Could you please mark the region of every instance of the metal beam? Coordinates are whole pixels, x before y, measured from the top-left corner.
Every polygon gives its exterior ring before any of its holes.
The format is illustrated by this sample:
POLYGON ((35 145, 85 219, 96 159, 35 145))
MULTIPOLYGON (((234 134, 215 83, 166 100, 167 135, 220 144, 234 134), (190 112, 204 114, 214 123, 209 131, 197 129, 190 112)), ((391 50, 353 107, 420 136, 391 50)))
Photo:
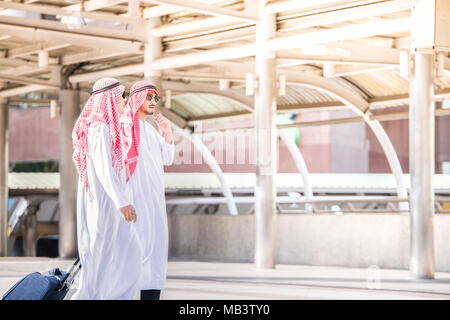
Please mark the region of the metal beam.
POLYGON ((94 61, 111 58, 116 57, 123 55, 130 54, 128 51, 113 51, 110 49, 107 50, 103 49, 95 49, 91 51, 65 55, 61 57, 61 65, 67 65, 74 64, 87 61, 94 61))
POLYGON ((4 1, 0 1, 0 7, 5 8, 19 10, 44 14, 49 14, 63 16, 68 16, 75 15, 81 18, 86 18, 95 20, 108 22, 129 24, 134 25, 142 23, 141 19, 132 18, 113 14, 108 14, 96 12, 92 12, 80 10, 76 10, 71 6, 61 7, 48 5, 26 4, 14 2, 4 1))
POLYGON ((7 98, 13 96, 14 96, 25 93, 39 91, 43 90, 48 89, 48 86, 44 85, 40 85, 35 84, 31 85, 27 85, 15 88, 1 90, 0 93, 0 98, 7 98))
MULTIPOLYGON (((373 3, 365 3, 360 5, 356 4, 348 8, 332 9, 326 9, 313 14, 306 14, 299 17, 291 18, 289 16, 286 18, 280 18, 281 21, 277 24, 280 32, 286 32, 313 27, 318 26, 322 26, 349 21, 391 14, 402 11, 410 10, 411 6, 411 0, 395 0, 393 1, 381 1, 373 3)), ((299 2, 300 5, 303 2, 299 2)), ((310 2, 311 5, 314 2, 310 2)))
POLYGON ((189 121, 190 124, 194 124, 196 122, 211 120, 222 119, 220 118, 225 118, 229 120, 234 117, 244 116, 253 114, 252 112, 248 111, 237 111, 233 112, 230 112, 212 115, 207 115, 199 116, 194 118, 189 121))
MULTIPOLYGON (((299 47, 322 43, 353 39, 361 37, 368 37, 372 35, 409 30, 409 18, 405 19, 402 18, 374 23, 359 24, 354 26, 318 31, 294 36, 275 38, 268 40, 268 46, 271 51, 283 50, 287 48, 299 47)), ((222 60, 226 60, 254 56, 257 51, 256 44, 249 44, 241 46, 208 50, 205 52, 194 53, 156 59, 152 63, 151 70, 159 70, 183 67, 222 60)), ((91 73, 75 75, 70 78, 70 82, 79 82, 99 78, 106 75, 111 76, 116 76, 141 72, 142 64, 129 65, 131 66, 114 68, 91 73)))
POLYGON ((123 75, 144 74, 144 63, 139 63, 137 64, 133 64, 97 71, 83 73, 77 74, 70 76, 68 80, 73 83, 77 83, 86 81, 90 81, 94 79, 99 79, 103 77, 118 77, 123 75))
MULTIPOLYGON (((275 37, 267 41, 269 50, 274 51, 299 48, 330 42, 363 38, 378 35, 388 34, 405 31, 408 31, 410 27, 410 18, 402 18, 400 19, 395 19, 378 22, 373 22, 326 30, 315 31, 298 35, 281 37, 275 37)), ((181 67, 222 60, 227 60, 247 57, 256 55, 257 49, 255 43, 240 46, 208 50, 205 52, 177 55, 172 57, 165 57, 154 61, 152 68, 158 70, 181 67)))
POLYGON ((65 10, 71 10, 76 12, 79 11, 93 11, 102 9, 127 2, 129 0, 90 0, 86 1, 83 1, 80 3, 64 7, 65 10))
MULTIPOLYGON (((178 6, 163 4, 165 5, 156 5, 152 7, 146 8, 143 11, 143 15, 144 19, 147 19, 155 17, 159 17, 172 14, 177 14, 186 10, 185 9, 178 6)), ((219 4, 223 1, 219 0, 204 0, 204 2, 210 5, 219 4)), ((152 3, 152 1, 150 0, 141 0, 142 2, 146 3, 152 3)))
MULTIPOLYGON (((282 32, 299 29, 303 29, 335 23, 348 21, 352 21, 356 19, 367 18, 380 15, 384 12, 396 12, 408 6, 407 4, 408 0, 400 0, 381 3, 367 4, 359 6, 332 11, 319 11, 315 14, 310 14, 293 19, 288 18, 281 18, 278 27, 278 32, 282 32)), ((183 33, 190 33, 183 38, 189 38, 194 44, 196 42, 198 34, 191 34, 196 31, 208 29, 207 37, 223 37, 223 32, 219 34, 215 35, 218 31, 222 31, 224 26, 230 26, 234 22, 230 19, 213 17, 215 18, 201 17, 189 21, 164 25, 159 28, 154 30, 160 36, 169 37, 166 41, 166 45, 170 46, 171 41, 170 36, 183 33)), ((248 25, 234 25, 232 32, 241 32, 241 37, 250 37, 254 35, 254 26, 248 25)), ((211 41, 203 40, 203 45, 215 45, 216 39, 211 41)), ((148 10, 154 9, 150 7, 148 10)))
MULTIPOLYGON (((410 100, 409 96, 409 92, 404 94, 394 95, 383 97, 373 98, 371 98, 367 101, 369 101, 371 107, 382 106, 390 103, 395 102, 399 104, 408 104, 410 100)), ((436 89, 433 96, 435 101, 440 99, 447 98, 450 94, 450 88, 446 88, 442 89, 436 89)))
POLYGON ((147 19, 155 17, 159 17, 175 13, 182 11, 183 10, 176 6, 166 5, 158 5, 152 7, 143 9, 143 19, 147 19))
POLYGON ((368 73, 386 70, 398 69, 398 65, 390 65, 376 66, 360 65, 356 66, 352 65, 333 65, 333 69, 331 73, 325 74, 325 71, 323 76, 332 78, 335 77, 340 77, 364 73, 368 73))
POLYGON ((363 23, 354 25, 311 32, 282 37, 278 37, 270 40, 269 43, 270 50, 276 51, 300 48, 305 46, 336 41, 350 40, 363 38, 380 35, 391 34, 402 32, 409 31, 411 26, 411 19, 409 18, 402 18, 385 20, 374 22, 363 23))
POLYGON ((7 256, 7 242, 8 238, 7 235, 8 213, 8 179, 9 157, 9 109, 7 105, 7 99, 0 99, 0 257, 4 257, 7 256))
POLYGON ((253 99, 237 92, 229 91, 222 91, 217 88, 217 86, 209 84, 188 84, 179 82, 169 81, 163 81, 163 90, 171 90, 172 92, 191 93, 200 93, 213 94, 225 97, 239 103, 241 107, 249 111, 249 112, 253 112, 253 99))
MULTIPOLYGON (((396 67, 399 63, 399 59, 387 59, 382 56, 374 55, 371 57, 359 56, 353 53, 347 57, 332 55, 321 55, 293 54, 279 54, 277 55, 279 63, 278 67, 283 67, 296 65, 300 64, 315 63, 323 63, 327 62, 332 63, 339 64, 374 65, 380 65, 390 67, 396 67)), ((370 46, 366 47, 369 51, 370 46)), ((376 51, 377 48, 372 48, 376 51)))
MULTIPOLYGON (((294 54, 279 52, 278 58, 297 60, 312 61, 326 61, 338 63, 386 64, 387 65, 394 64, 398 65, 400 57, 400 50, 395 48, 370 45, 366 45, 341 41, 337 41, 315 46, 304 46, 294 54)), ((241 40, 254 39, 254 26, 236 29, 213 34, 209 34, 201 36, 191 36, 180 39, 176 39, 172 40, 169 38, 165 40, 166 49, 165 53, 195 48, 213 46, 222 43, 241 40)))
POLYGON ((199 12, 208 15, 223 17, 230 17, 242 21, 255 23, 259 20, 257 16, 250 14, 249 12, 232 10, 223 8, 218 6, 210 5, 206 3, 193 0, 144 0, 144 2, 149 2, 161 4, 166 4, 176 6, 180 8, 191 10, 195 12, 199 12))
POLYGON ((245 40, 250 40, 254 41, 255 33, 255 26, 251 26, 245 27, 223 31, 219 33, 216 33, 201 35, 185 37, 180 39, 173 39, 167 38, 164 40, 165 48, 164 52, 169 53, 196 48, 204 47, 213 46, 230 42, 245 40))
POLYGON ((163 25, 153 30, 154 35, 158 37, 164 37, 172 35, 189 33, 190 35, 194 32, 201 30, 206 30, 210 33, 216 32, 215 28, 219 28, 232 25, 235 27, 242 26, 248 26, 249 23, 236 22, 236 20, 232 18, 228 17, 197 17, 199 18, 194 18, 188 21, 174 24, 169 24, 163 25))
MULTIPOLYGON (((333 111, 348 110, 348 107, 341 102, 337 101, 332 101, 334 102, 320 103, 301 104, 287 105, 277 105, 277 113, 291 113, 313 111, 333 111)), ((239 111, 224 113, 208 115, 201 116, 193 118, 187 123, 192 124, 201 121, 215 120, 225 118, 229 119, 233 117, 239 117, 251 115, 253 113, 253 109, 248 111, 239 111)), ((296 123, 292 125, 293 127, 305 125, 310 122, 305 123, 296 123)), ((356 117, 354 121, 361 121, 364 119, 361 117, 356 117)), ((403 120, 404 115, 400 115, 403 120)), ((323 120, 326 122, 331 120, 323 120)), ((249 105, 248 108, 252 108, 249 105)), ((448 113, 450 114, 450 109, 448 113)), ((406 119, 408 116, 406 114, 406 119)))
MULTIPOLYGON (((279 125, 276 127, 280 129, 283 128, 306 127, 312 126, 331 125, 348 123, 364 121, 364 116, 358 116, 356 117, 351 117, 334 119, 313 121, 299 122, 288 124, 279 125)), ((369 119, 375 121, 383 121, 404 120, 409 119, 409 112, 391 112, 387 113, 374 115, 369 115, 369 119)), ((450 109, 436 109, 435 116, 446 116, 450 115, 450 109)))
POLYGON ((38 64, 33 62, 25 61, 21 59, 15 59, 3 57, 0 57, 0 64, 5 65, 16 67, 28 66, 29 67, 38 67, 38 64))
POLYGON ((298 104, 277 105, 277 113, 290 113, 308 111, 331 111, 348 110, 348 107, 340 101, 333 101, 329 102, 312 103, 298 104))
POLYGON ((50 72, 48 71, 50 70, 46 67, 38 67, 36 64, 35 66, 30 64, 30 65, 24 64, 26 65, 15 67, 10 68, 8 69, 0 71, 0 75, 12 75, 16 76, 31 75, 36 75, 46 73, 50 72))
POLYGON ((70 43, 74 45, 96 48, 100 47, 104 49, 119 50, 125 50, 131 53, 142 53, 142 43, 139 41, 127 40, 119 39, 111 37, 111 30, 102 35, 95 35, 78 33, 63 27, 54 30, 50 30, 43 27, 36 26, 32 21, 29 26, 24 26, 14 25, 19 20, 13 20, 13 24, 1 23, 5 16, 0 16, 0 32, 4 32, 12 35, 16 38, 32 42, 41 41, 61 43, 70 43))
POLYGON ((34 43, 36 44, 26 45, 22 47, 21 47, 10 49, 8 51, 8 58, 15 58, 19 57, 33 54, 37 53, 42 50, 47 51, 55 50, 68 47, 72 45, 69 43, 56 44, 38 43, 34 43))
MULTIPOLYGON (((128 30, 100 27, 94 26, 80 25, 75 28, 69 29, 67 25, 58 21, 45 20, 41 19, 26 18, 20 17, 21 18, 6 16, 0 16, 0 24, 20 26, 23 27, 31 27, 34 29, 43 29, 51 31, 57 31, 71 34, 76 34, 123 40, 144 41, 142 33, 142 29, 137 28, 130 31, 128 30)), ((68 39, 64 43, 70 42, 68 39)))
POLYGON ((279 0, 275 1, 271 1, 266 4, 265 8, 266 12, 274 14, 285 11, 300 10, 306 10, 306 9, 310 10, 320 8, 326 8, 332 5, 336 5, 337 3, 340 5, 355 3, 355 0, 343 0, 339 1, 333 0, 316 0, 312 2, 307 1, 289 0, 279 0))
POLYGON ((434 210, 434 193, 433 180, 435 164, 435 127, 433 94, 434 88, 434 54, 427 54, 419 52, 414 52, 414 68, 410 88, 411 95, 410 108, 410 177, 411 181, 410 198, 411 211, 410 218, 410 268, 411 276, 416 279, 434 279, 434 226, 433 222, 434 210))
MULTIPOLYGON (((51 82, 51 81, 36 79, 28 77, 24 77, 8 75, 1 73, 0 74, 0 79, 16 83, 37 85, 49 88, 53 88, 58 89, 60 85, 57 85, 51 82)), ((0 91, 0 95, 2 91, 0 91)))

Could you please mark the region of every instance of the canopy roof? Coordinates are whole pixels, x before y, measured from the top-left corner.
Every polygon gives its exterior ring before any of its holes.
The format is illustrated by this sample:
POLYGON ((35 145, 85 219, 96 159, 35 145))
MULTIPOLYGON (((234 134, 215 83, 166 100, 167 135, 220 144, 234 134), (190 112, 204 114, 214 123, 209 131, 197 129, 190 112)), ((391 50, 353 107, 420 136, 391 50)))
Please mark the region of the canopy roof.
MULTIPOLYGON (((48 101, 60 88, 59 67, 69 75, 69 86, 78 86, 85 94, 97 79, 106 76, 116 77, 129 88, 133 82, 144 77, 144 52, 150 36, 162 39, 162 56, 152 62, 152 69, 162 72, 163 91, 171 90, 170 108, 185 121, 191 121, 251 115, 254 97, 244 95, 246 75, 255 71, 255 38, 257 18, 254 1, 182 0, 101 0, 91 1, 65 0, 21 1, 0 1, 0 46, 0 98, 7 98, 14 103, 33 102, 27 99, 39 97, 41 102, 48 101), (31 92, 38 92, 51 95, 25 95, 31 92)), ((279 88, 286 82, 285 93, 278 96, 278 111, 283 112, 295 112, 320 109, 335 110, 348 108, 348 99, 340 99, 343 92, 351 93, 358 103, 352 103, 363 112, 408 104, 409 90, 407 76, 400 74, 401 57, 409 52, 411 21, 411 0, 373 1, 328 0, 314 1, 277 0, 267 2, 265 11, 276 14, 277 28, 276 36, 269 41, 269 46, 276 53, 279 88)), ((438 57, 444 68, 435 80, 436 100, 444 100, 450 96, 450 60, 446 52, 438 57)))
MULTIPOLYGON (((362 174, 317 173, 309 175, 315 192, 322 192, 337 193, 341 192, 396 193, 396 184, 395 179, 392 174, 362 174)), ((220 193, 222 189, 221 184, 217 177, 214 173, 202 173, 198 172, 192 173, 166 172, 164 176, 165 189, 169 192, 183 190, 202 190, 213 189, 220 193)), ((60 186, 60 173, 9 173, 8 182, 8 186, 11 192, 16 193, 19 191, 57 191, 60 186)), ((230 188, 234 190, 245 189, 252 193, 255 186, 255 173, 224 173, 230 188)), ((297 173, 278 173, 276 181, 279 191, 286 189, 301 190, 304 186, 301 175, 297 173)), ((450 194, 450 182, 446 175, 440 174, 434 174, 434 187, 437 193, 450 194)), ((409 174, 404 174, 402 177, 409 190, 410 178, 409 174)))

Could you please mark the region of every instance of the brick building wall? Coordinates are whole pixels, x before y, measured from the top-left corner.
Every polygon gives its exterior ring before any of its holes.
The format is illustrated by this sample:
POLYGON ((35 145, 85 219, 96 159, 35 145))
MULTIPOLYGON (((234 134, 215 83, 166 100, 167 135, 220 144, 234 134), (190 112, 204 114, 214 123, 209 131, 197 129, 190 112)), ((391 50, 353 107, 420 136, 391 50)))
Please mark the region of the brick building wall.
POLYGON ((9 146, 10 154, 9 156, 10 162, 20 162, 56 160, 59 156, 58 151, 58 142, 59 122, 57 117, 50 119, 50 111, 48 107, 41 107, 43 108, 21 109, 10 108, 9 117, 9 146))
MULTIPOLYGON (((300 149, 310 173, 338 172, 357 173, 390 173, 390 168, 381 148, 372 131, 362 122, 327 126, 304 127, 300 128, 300 149)), ((58 118, 50 118, 50 112, 48 107, 22 110, 18 109, 10 109, 10 162, 58 160, 58 118)), ((213 137, 206 136, 202 139, 218 160, 219 164, 224 172, 254 172, 255 168, 254 164, 255 140, 251 133, 243 131, 239 131, 225 135, 213 137), (226 139, 231 147, 227 148, 226 139)), ((164 167, 167 172, 210 172, 208 165, 201 159, 201 155, 193 147, 191 143, 175 133, 175 160, 173 165, 164 167)), ((409 129, 408 120, 381 121, 398 155, 404 173, 409 173, 409 129)), ((450 144, 448 138, 450 134, 450 116, 436 117, 436 173, 442 173, 442 161, 450 161, 450 144)), ((283 142, 279 139, 278 164, 278 172, 297 172, 294 162, 283 142)), ((252 119, 242 120, 237 119, 224 124, 204 123, 204 130, 254 125, 252 119)), ((333 117, 333 113, 324 112, 300 113, 294 121, 304 121, 325 120, 333 117)))

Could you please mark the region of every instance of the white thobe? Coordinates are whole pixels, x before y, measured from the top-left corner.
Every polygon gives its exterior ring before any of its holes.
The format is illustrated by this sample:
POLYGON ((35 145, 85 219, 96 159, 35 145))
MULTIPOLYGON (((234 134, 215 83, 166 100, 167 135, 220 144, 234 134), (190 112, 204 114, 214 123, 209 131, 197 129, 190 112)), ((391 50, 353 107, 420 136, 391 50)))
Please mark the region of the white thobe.
POLYGON ((78 181, 77 206, 77 225, 78 249, 82 266, 77 293, 71 298, 85 300, 100 299, 111 300, 115 299, 126 300, 133 299, 136 292, 141 270, 142 251, 138 240, 134 223, 125 221, 120 211, 122 207, 132 204, 128 186, 119 180, 112 165, 109 130, 105 123, 89 128, 87 136, 87 174, 90 196, 82 183, 78 181))
POLYGON ((136 224, 143 253, 142 275, 139 284, 141 290, 155 289, 162 290, 165 286, 168 255, 168 229, 166 211, 164 183, 163 177, 164 171, 163 165, 168 165, 172 164, 174 157, 174 141, 170 144, 160 135, 152 125, 146 122, 140 120, 140 143, 138 149, 138 161, 134 172, 128 184, 131 190, 132 200, 135 206, 138 217, 136 224))

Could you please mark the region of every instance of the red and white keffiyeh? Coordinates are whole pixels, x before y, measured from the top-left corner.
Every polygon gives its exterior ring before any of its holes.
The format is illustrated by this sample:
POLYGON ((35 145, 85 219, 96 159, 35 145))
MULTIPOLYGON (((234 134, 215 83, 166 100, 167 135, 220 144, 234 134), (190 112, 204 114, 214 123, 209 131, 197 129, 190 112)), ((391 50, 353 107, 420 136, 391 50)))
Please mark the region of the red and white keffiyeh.
MULTIPOLYGON (((113 166, 119 178, 122 170, 123 148, 123 142, 120 134, 119 115, 117 108, 122 98, 122 95, 125 90, 125 86, 119 85, 115 87, 107 90, 92 94, 89 98, 75 124, 72 134, 74 152, 73 155, 73 160, 79 173, 79 177, 88 191, 88 181, 86 172, 87 162, 86 156, 87 152, 87 136, 89 128, 94 125, 101 123, 106 124, 109 128, 111 144, 111 154, 113 166)), ((93 91, 98 90, 119 82, 118 80, 111 78, 104 78, 94 82, 93 91)))
MULTIPOLYGON (((139 124, 138 111, 145 101, 148 93, 159 95, 156 89, 145 89, 135 93, 130 96, 120 120, 121 124, 121 132, 124 139, 124 151, 127 156, 125 160, 126 176, 126 182, 128 182, 135 170, 138 158, 138 149, 140 141, 140 129, 139 124)), ((150 81, 140 81, 131 86, 130 93, 140 88, 147 86, 154 86, 150 81)))

